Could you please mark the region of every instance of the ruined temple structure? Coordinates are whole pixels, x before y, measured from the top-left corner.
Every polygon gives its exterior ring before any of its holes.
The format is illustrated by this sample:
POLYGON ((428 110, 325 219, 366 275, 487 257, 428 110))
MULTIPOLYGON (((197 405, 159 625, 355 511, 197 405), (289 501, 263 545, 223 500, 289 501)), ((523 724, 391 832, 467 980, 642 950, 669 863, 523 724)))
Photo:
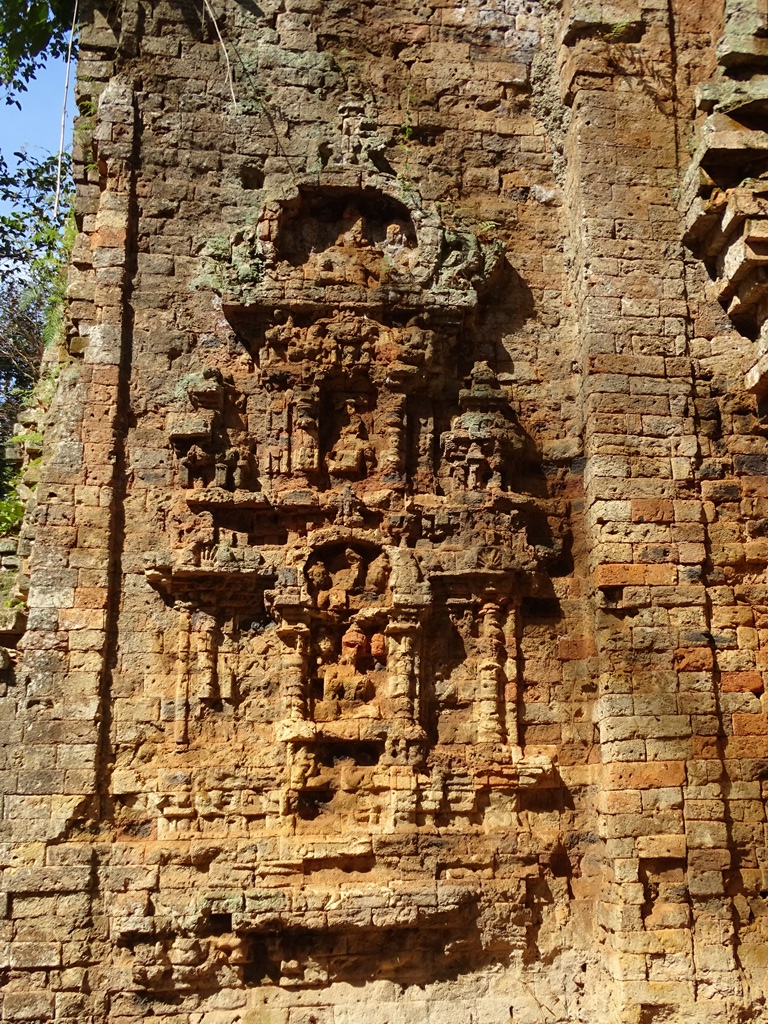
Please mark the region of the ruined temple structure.
POLYGON ((768 242, 768 7, 764 0, 388 0, 125 0, 89 6, 82 15, 76 133, 77 231, 69 277, 66 345, 47 364, 57 389, 44 421, 43 460, 18 547, 17 605, 2 610, 1 1021, 76 1024, 735 1024, 768 1021, 768 242))

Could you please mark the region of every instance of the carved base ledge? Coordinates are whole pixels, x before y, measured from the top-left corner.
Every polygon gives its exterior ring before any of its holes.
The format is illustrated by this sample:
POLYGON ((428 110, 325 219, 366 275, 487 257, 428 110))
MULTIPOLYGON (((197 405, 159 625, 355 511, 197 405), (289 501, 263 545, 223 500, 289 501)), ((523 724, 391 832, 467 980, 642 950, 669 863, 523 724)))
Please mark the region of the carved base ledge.
POLYGON ((275 725, 276 742, 305 743, 345 743, 382 743, 388 740, 402 740, 411 743, 426 743, 427 735, 421 726, 412 722, 395 720, 383 721, 379 719, 359 717, 332 722, 317 723, 310 721, 286 719, 275 725))
POLYGON ((495 746, 486 751, 483 744, 477 744, 467 750, 467 763, 473 774, 475 790, 513 791, 526 788, 557 788, 560 784, 556 769, 556 750, 554 746, 524 749, 516 745, 495 746))

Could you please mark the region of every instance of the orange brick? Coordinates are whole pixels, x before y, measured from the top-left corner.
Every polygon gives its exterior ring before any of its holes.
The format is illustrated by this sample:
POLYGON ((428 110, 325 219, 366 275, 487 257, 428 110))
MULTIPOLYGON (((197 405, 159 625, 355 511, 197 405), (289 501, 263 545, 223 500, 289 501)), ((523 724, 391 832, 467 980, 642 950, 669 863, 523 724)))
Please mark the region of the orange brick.
POLYGON ((658 834, 648 836, 639 836, 636 841, 636 848, 638 856, 646 858, 685 858, 687 851, 685 834, 658 834))
POLYGON ((106 608, 107 602, 107 588, 79 587, 75 591, 75 596, 74 607, 84 609, 101 609, 106 608))
POLYGON ((692 738, 692 758, 706 760, 711 759, 719 759, 722 755, 720 743, 716 737, 708 736, 698 736, 694 735, 692 738))
POLYGON ((634 499, 631 504, 632 521, 638 523, 661 523, 672 522, 674 514, 672 501, 667 500, 645 499, 634 499))
POLYGON ((103 609, 81 608, 63 608, 59 610, 58 619, 59 627, 64 630, 91 629, 101 630, 105 628, 105 613, 103 609))
POLYGON ((620 789, 648 789, 673 787, 685 784, 686 778, 685 764, 681 761, 656 761, 654 762, 616 762, 607 766, 605 774, 605 782, 608 787, 620 789))
POLYGON ((699 849, 688 851, 688 862, 689 870, 698 871, 727 870, 731 864, 731 853, 726 849, 699 849))
POLYGON ((566 660, 577 660, 589 657, 597 653, 595 639, 590 636, 585 637, 571 638, 565 638, 558 641, 558 654, 561 659, 566 660))
POLYGON ((675 651, 674 660, 674 664, 677 671, 705 671, 713 668, 714 664, 713 651, 709 648, 681 648, 675 651))
POLYGON ((118 385, 120 371, 119 367, 110 365, 95 365, 92 370, 92 379, 95 384, 110 385, 118 385))
POLYGON ((734 734, 738 736, 768 736, 768 715, 764 714, 734 713, 732 717, 733 723, 734 734))
POLYGON ((768 756, 768 736, 759 736, 752 735, 748 736, 728 737, 724 743, 725 757, 729 759, 750 758, 761 759, 768 756))
POLYGON ((662 356, 644 356, 600 353, 589 357, 589 368, 591 373, 627 374, 633 376, 665 377, 665 362, 662 356))
POLYGON ((597 567, 594 572, 595 586, 600 587, 607 587, 629 585, 641 585, 645 583, 645 566, 631 563, 609 563, 597 567))
POLYGON ((645 582, 649 585, 658 585, 667 586, 676 584, 678 576, 676 566, 664 564, 650 564, 645 566, 645 582))
POLYGON ((734 672, 723 672, 721 675, 721 688, 723 692, 746 692, 759 693, 763 692, 764 686, 762 676, 759 672, 747 671, 734 672))

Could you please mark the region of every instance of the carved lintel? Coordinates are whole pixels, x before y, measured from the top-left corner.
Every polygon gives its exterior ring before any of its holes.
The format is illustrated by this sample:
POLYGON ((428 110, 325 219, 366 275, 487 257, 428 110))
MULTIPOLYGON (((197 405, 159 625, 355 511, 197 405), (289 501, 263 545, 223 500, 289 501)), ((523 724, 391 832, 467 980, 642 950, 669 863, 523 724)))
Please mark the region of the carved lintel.
POLYGON ((484 748, 476 747, 469 754, 468 763, 476 790, 513 791, 529 788, 553 788, 559 785, 556 769, 556 751, 554 747, 538 747, 525 750, 514 744, 484 748))
POLYGON ((189 413, 169 416, 167 429, 170 439, 175 442, 193 440, 210 441, 214 427, 215 415, 214 410, 204 409, 199 409, 189 413))
POLYGON ((315 740, 317 736, 317 728, 314 722, 296 719, 284 719, 276 724, 276 738, 278 742, 294 743, 303 742, 310 742, 315 740))

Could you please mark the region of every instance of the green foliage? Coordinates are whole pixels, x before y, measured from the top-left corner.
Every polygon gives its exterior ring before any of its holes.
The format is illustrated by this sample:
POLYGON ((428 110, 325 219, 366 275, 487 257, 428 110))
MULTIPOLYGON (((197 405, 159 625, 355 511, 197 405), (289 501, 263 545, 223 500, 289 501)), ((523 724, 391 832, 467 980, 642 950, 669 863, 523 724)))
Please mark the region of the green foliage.
POLYGON ((642 36, 642 24, 637 21, 623 20, 615 23, 609 26, 605 25, 597 33, 598 37, 609 43, 630 42, 638 42, 638 34, 642 36))
POLYGON ((69 191, 65 189, 61 211, 53 216, 53 195, 55 187, 55 159, 40 161, 17 154, 20 159, 19 167, 13 173, 0 155, 0 198, 12 204, 9 212, 0 214, 0 534, 10 531, 19 521, 23 507, 14 490, 17 482, 5 460, 4 448, 11 436, 21 409, 29 402, 38 377, 44 348, 60 338, 63 327, 63 302, 66 283, 65 267, 67 256, 74 239, 74 221, 69 209, 69 191))
POLYGON ((42 433, 35 431, 15 435, 8 439, 8 444, 18 444, 29 445, 30 447, 37 448, 41 445, 43 440, 42 433))
MULTIPOLYGON (((25 278, 19 270, 0 279, 0 497, 8 497, 13 483, 8 474, 4 446, 8 443, 24 444, 29 454, 40 449, 43 438, 36 430, 12 436, 20 411, 31 402, 44 408, 50 402, 53 374, 40 379, 40 366, 44 349, 58 340, 63 329, 63 302, 65 283, 65 262, 49 258, 37 261, 38 279, 25 278)), ((62 257, 67 251, 62 241, 62 257)))
POLYGON ((25 507, 25 503, 20 499, 17 489, 21 480, 21 473, 4 464, 0 472, 0 518, 0 537, 17 532, 22 520, 25 507))
POLYGON ((14 276, 10 276, 0 281, 0 444, 4 444, 9 438, 19 411, 30 393, 38 374, 44 346, 44 335, 47 299, 14 276))
MULTIPOLYGON (((15 170, 10 169, 0 154, 0 199, 11 208, 0 214, 0 446, 9 438, 16 418, 38 377, 43 350, 46 344, 52 344, 61 334, 66 259, 74 239, 74 223, 69 207, 71 185, 65 186, 56 215, 53 210, 56 181, 56 157, 41 160, 16 153, 19 162, 15 170)), ((63 166, 68 173, 68 157, 63 166)), ((4 493, 0 474, 0 494, 4 493)))
POLYGON ((71 190, 70 159, 66 154, 62 162, 63 191, 58 209, 54 215, 58 157, 52 156, 41 160, 24 153, 16 152, 16 168, 9 167, 4 155, 0 153, 0 202, 9 206, 11 210, 0 214, 0 269, 5 264, 28 268, 39 278, 41 274, 48 275, 52 267, 60 263, 65 254, 65 234, 71 190))
POLYGON ((19 498, 15 490, 11 490, 4 498, 0 498, 0 536, 7 536, 17 532, 21 524, 25 508, 24 504, 19 498))
POLYGON ((49 56, 57 57, 66 52, 68 31, 72 22, 73 4, 70 0, 0 0, 0 84, 4 89, 6 102, 20 105, 16 97, 19 92, 24 92, 38 70, 44 66, 49 56))
MULTIPOLYGON (((10 166, 5 154, 0 153, 0 272, 0 537, 18 531, 26 507, 18 492, 22 474, 5 460, 5 449, 23 405, 30 400, 38 377, 44 346, 60 336, 65 282, 64 266, 73 240, 74 226, 69 209, 72 190, 69 157, 39 159, 17 151, 15 166, 10 166)), ((48 59, 65 53, 73 11, 73 0, 0 0, 0 83, 7 103, 20 106, 17 97, 48 59)), ((24 444, 28 455, 39 452, 43 438, 34 432, 13 439, 24 444)))

